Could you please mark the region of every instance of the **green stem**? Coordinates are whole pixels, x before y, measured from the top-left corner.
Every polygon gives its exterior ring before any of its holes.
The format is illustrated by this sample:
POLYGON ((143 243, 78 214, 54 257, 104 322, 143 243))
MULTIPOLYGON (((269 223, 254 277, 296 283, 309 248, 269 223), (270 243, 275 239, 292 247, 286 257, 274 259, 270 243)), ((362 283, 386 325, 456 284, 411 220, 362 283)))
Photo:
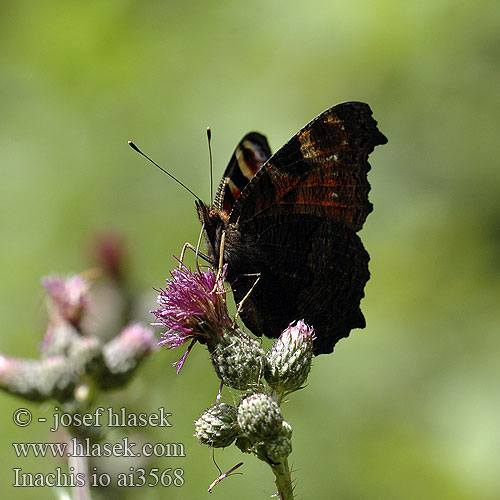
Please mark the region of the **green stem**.
POLYGON ((292 500, 294 499, 291 475, 288 464, 288 461, 285 457, 279 464, 275 465, 271 465, 271 467, 276 479, 275 481, 278 491, 278 495, 280 500, 292 500))

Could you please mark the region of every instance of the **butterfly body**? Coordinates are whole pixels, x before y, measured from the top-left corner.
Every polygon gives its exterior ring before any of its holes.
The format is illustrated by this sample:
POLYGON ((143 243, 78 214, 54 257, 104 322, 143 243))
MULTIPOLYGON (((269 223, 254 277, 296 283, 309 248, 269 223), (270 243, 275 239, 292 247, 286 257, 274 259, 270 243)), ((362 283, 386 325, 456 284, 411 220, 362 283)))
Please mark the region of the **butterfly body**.
POLYGON ((368 269, 369 256, 357 234, 372 207, 367 197, 370 186, 367 180, 368 156, 377 144, 383 144, 388 140, 379 132, 366 104, 352 102, 334 106, 315 118, 272 156, 265 137, 253 132, 243 138, 230 161, 212 206, 197 203, 199 217, 204 226, 207 251, 215 265, 219 262, 222 232, 225 232, 223 261, 227 266, 227 279, 232 286, 237 304, 243 299, 259 277, 259 281, 242 305, 241 316, 246 326, 255 334, 275 338, 293 320, 303 319, 315 329, 314 354, 329 353, 340 338, 347 336, 352 328, 364 328, 365 320, 359 306, 369 274, 368 269))

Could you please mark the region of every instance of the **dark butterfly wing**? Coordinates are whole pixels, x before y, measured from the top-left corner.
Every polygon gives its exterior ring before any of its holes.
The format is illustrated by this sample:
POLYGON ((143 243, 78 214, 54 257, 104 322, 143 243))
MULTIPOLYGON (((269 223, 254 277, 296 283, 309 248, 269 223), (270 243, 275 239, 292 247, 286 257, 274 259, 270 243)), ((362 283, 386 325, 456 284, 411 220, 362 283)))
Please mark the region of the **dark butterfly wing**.
POLYGON ((297 213, 315 214, 339 221, 357 232, 373 208, 367 197, 370 187, 367 178, 369 169, 368 156, 377 144, 385 144, 388 140, 378 130, 368 105, 357 102, 348 102, 334 106, 316 117, 274 154, 252 179, 238 199, 228 221, 242 224, 262 214, 297 213))
POLYGON ((225 258, 228 263, 228 277, 232 285, 236 303, 241 302, 254 283, 258 274, 260 279, 251 293, 244 301, 241 316, 246 326, 255 334, 275 338, 294 320, 303 319, 315 328, 316 338, 314 345, 315 354, 332 352, 334 346, 340 338, 348 336, 351 329, 365 327, 365 319, 358 306, 364 294, 364 287, 369 278, 368 264, 369 256, 356 233, 338 222, 307 214, 282 214, 254 218, 236 235, 227 228, 227 238, 232 244, 226 246, 225 258))
POLYGON ((251 132, 243 137, 237 146, 225 170, 223 177, 216 193, 213 206, 216 209, 229 215, 233 208, 236 200, 248 183, 262 166, 271 157, 271 151, 265 136, 256 132, 251 132))
POLYGON ((275 338, 292 320, 303 319, 315 328, 317 338, 314 345, 315 354, 331 352, 339 339, 348 335, 351 329, 366 326, 359 306, 369 274, 368 269, 369 256, 356 233, 362 226, 372 207, 367 197, 370 186, 367 180, 368 156, 377 144, 384 144, 388 140, 379 132, 367 104, 351 102, 334 106, 311 121, 265 163, 246 186, 234 203, 226 230, 224 261, 228 263, 228 278, 232 283, 236 302, 241 301, 255 281, 255 274, 261 275, 258 284, 243 304, 241 316, 248 328, 256 334, 275 338))

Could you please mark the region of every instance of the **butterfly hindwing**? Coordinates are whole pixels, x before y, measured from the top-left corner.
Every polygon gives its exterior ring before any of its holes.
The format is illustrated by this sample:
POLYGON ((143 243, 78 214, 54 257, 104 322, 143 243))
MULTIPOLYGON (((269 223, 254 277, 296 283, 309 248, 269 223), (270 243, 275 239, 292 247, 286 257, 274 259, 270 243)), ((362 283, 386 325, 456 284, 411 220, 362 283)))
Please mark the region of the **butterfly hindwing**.
POLYGON ((369 256, 356 233, 338 222, 307 214, 261 216, 248 223, 243 231, 234 231, 230 225, 226 231, 228 244, 224 253, 228 266, 228 277, 232 285, 236 302, 240 303, 259 275, 259 280, 253 290, 243 303, 241 316, 246 326, 255 334, 276 337, 294 320, 303 319, 315 328, 317 338, 314 344, 314 353, 329 353, 340 338, 347 336, 352 328, 363 328, 366 324, 358 304, 364 295, 364 287, 369 277, 368 266, 369 256))
POLYGON ((223 212, 228 215, 233 209, 235 202, 245 187, 271 155, 271 151, 265 136, 256 132, 251 132, 243 137, 235 149, 223 175, 222 181, 219 185, 214 201, 214 208, 223 212))

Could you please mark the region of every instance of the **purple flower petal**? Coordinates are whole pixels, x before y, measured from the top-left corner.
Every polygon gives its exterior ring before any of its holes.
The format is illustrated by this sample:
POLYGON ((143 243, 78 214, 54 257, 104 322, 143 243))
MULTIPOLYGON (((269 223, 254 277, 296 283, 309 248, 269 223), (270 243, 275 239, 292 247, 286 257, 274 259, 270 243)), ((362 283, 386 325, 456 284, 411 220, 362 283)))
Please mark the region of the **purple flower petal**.
POLYGON ((152 325, 168 329, 161 333, 162 337, 157 343, 170 349, 180 346, 189 341, 191 343, 183 357, 174 364, 180 370, 196 340, 200 340, 204 343, 216 342, 224 330, 230 327, 231 323, 226 306, 226 294, 223 284, 226 270, 225 266, 220 274, 211 269, 192 272, 185 266, 170 271, 172 278, 167 280, 167 288, 158 290, 157 302, 160 307, 150 312, 155 315, 156 320, 152 325))

